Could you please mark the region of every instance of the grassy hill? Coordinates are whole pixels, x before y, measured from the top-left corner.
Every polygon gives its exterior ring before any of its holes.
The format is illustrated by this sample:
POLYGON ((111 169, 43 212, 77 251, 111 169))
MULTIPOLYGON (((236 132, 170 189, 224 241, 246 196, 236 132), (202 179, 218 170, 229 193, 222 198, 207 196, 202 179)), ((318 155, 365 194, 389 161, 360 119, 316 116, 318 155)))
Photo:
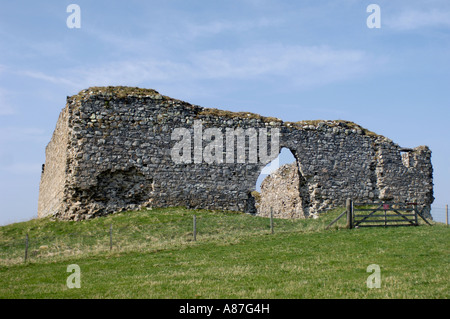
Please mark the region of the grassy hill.
POLYGON ((75 222, 60 221, 45 218, 0 227, 0 298, 247 298, 449 298, 450 261, 449 228, 439 222, 431 226, 387 228, 343 229, 344 219, 328 231, 324 227, 343 210, 332 211, 315 220, 275 220, 273 235, 270 231, 270 219, 238 213, 200 210, 194 211, 181 208, 167 208, 122 213, 87 221, 75 222), (68 289, 66 283, 69 274, 66 267, 71 264, 79 265, 81 272, 81 288, 68 289), (370 264, 380 265, 381 287, 369 289, 365 281, 373 273, 366 270, 370 264), (193 240, 193 214, 197 216, 197 241, 193 240), (26 233, 29 238, 27 263, 24 259, 26 233), (110 230, 112 224, 112 248, 110 251, 110 230))

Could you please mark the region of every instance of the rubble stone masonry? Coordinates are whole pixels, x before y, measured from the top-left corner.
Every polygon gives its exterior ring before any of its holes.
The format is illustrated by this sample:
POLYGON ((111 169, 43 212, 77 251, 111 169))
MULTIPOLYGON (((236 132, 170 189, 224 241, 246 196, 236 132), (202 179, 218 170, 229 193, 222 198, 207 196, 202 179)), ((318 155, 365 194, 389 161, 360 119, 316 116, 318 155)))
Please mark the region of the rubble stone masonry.
POLYGON ((279 212, 284 204, 285 217, 310 217, 325 209, 344 205, 347 197, 359 201, 391 200, 417 202, 429 208, 433 200, 431 152, 426 145, 406 150, 386 138, 369 131, 354 123, 345 121, 317 121, 287 122, 246 112, 232 112, 202 107, 164 96, 153 90, 127 87, 93 87, 67 98, 66 106, 61 113, 51 140, 46 149, 46 160, 41 177, 38 208, 38 217, 51 216, 69 220, 80 220, 140 207, 163 207, 178 206, 248 212, 265 216, 271 208, 279 212), (256 153, 261 158, 261 138, 256 146, 249 133, 245 147, 246 161, 238 160, 242 150, 234 146, 235 162, 230 162, 224 146, 222 154, 215 152, 214 159, 223 157, 223 161, 199 161, 194 145, 200 143, 204 152, 211 143, 226 145, 227 133, 229 129, 260 133, 267 132, 267 154, 269 161, 275 159, 281 148, 287 147, 297 160, 287 171, 289 179, 271 184, 269 179, 263 183, 257 212, 253 195, 258 177, 266 162, 248 160, 256 153), (181 139, 173 135, 174 130, 181 128, 192 137, 191 161, 174 161, 174 147, 181 139), (212 128, 223 134, 197 139, 195 129, 200 124, 203 131, 212 128), (271 141, 274 129, 279 132, 279 149, 272 151, 271 141), (293 191, 286 195, 286 186, 293 191))

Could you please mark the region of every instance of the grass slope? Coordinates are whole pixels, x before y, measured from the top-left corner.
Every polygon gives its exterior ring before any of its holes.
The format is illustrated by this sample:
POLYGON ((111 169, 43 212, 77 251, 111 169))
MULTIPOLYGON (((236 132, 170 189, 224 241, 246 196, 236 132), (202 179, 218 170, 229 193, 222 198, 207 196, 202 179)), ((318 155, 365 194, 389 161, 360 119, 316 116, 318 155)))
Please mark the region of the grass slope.
POLYGON ((324 215, 317 220, 275 220, 275 234, 270 234, 269 219, 241 214, 210 211, 192 211, 181 208, 172 208, 118 214, 83 222, 67 222, 42 219, 0 227, 0 298, 264 298, 449 298, 449 228, 437 223, 433 226, 358 229, 350 230, 342 229, 343 221, 331 230, 324 230, 325 226, 342 211, 337 210, 324 215), (78 264, 81 270, 81 289, 69 289, 65 283, 69 275, 66 267, 71 264, 78 264), (366 268, 372 264, 380 265, 381 272, 381 288, 369 289, 365 283, 370 274, 366 268), (23 262, 23 238, 28 232, 30 240, 28 263, 23 262), (197 241, 192 241, 192 216, 195 212, 197 219, 197 241), (109 226, 113 224, 113 250, 109 252, 109 226))

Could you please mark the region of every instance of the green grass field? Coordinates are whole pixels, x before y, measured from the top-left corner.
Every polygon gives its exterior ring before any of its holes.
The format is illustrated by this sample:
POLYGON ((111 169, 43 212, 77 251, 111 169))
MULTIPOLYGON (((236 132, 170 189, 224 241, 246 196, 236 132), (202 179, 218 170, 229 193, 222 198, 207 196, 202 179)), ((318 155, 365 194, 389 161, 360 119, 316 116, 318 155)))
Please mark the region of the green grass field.
POLYGON ((445 299, 449 297, 450 228, 437 222, 430 226, 384 228, 344 229, 345 219, 341 220, 329 230, 324 229, 342 210, 332 211, 315 220, 275 220, 274 233, 271 235, 269 219, 244 214, 202 210, 194 211, 181 208, 170 208, 121 213, 88 221, 76 222, 58 221, 45 218, 0 227, 0 298, 239 298, 251 299, 296 298, 434 298, 445 299), (81 272, 81 288, 68 289, 66 282, 71 273, 66 271, 70 264, 78 264, 81 272), (371 263, 380 266, 381 288, 367 288, 366 280, 373 273, 366 270, 371 263), (24 263, 24 238, 27 233, 29 237, 28 261, 24 263), (193 241, 192 219, 194 213, 197 217, 197 240, 193 241), (110 251, 109 225, 112 225, 113 247, 110 251))

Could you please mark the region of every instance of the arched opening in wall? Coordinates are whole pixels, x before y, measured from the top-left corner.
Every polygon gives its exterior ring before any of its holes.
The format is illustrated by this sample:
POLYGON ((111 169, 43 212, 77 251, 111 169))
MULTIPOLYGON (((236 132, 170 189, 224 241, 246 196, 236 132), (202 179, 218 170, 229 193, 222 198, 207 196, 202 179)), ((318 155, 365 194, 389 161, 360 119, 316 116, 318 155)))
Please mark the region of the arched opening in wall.
POLYGON ((285 148, 282 148, 278 157, 264 167, 261 172, 257 180, 256 185, 256 191, 260 192, 262 183, 265 178, 275 171, 280 167, 287 164, 291 164, 295 162, 296 162, 296 160, 293 154, 288 148, 284 147, 285 148))
POLYGON ((283 218, 296 218, 303 217, 303 211, 299 192, 300 180, 297 161, 293 153, 287 148, 282 148, 278 157, 263 168, 258 178, 253 196, 255 200, 256 215, 261 216, 270 216, 270 212, 273 211, 274 217, 283 218))

